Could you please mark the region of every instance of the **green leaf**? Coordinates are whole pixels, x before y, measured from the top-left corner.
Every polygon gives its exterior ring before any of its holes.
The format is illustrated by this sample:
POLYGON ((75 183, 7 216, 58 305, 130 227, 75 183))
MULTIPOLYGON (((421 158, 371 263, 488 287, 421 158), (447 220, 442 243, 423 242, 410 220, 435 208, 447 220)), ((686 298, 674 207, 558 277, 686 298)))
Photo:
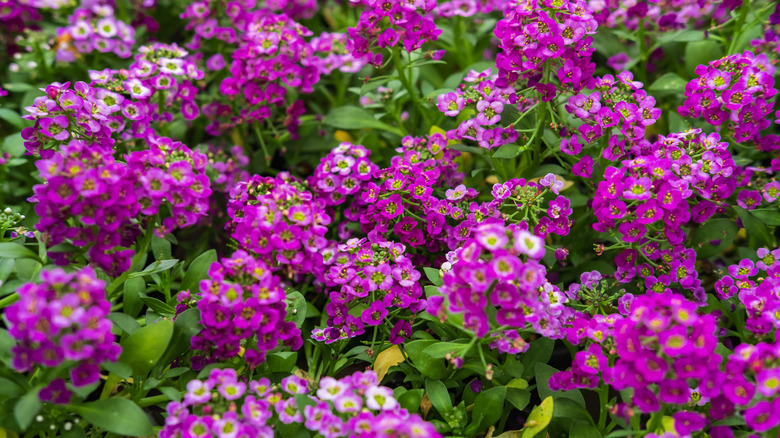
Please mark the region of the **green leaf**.
POLYGON ((535 407, 527 418, 522 438, 532 438, 544 430, 549 424, 552 418, 554 407, 554 402, 552 397, 548 395, 541 403, 541 404, 535 407))
POLYGON ((353 130, 364 129, 376 129, 402 136, 403 132, 397 128, 387 124, 378 120, 369 112, 359 107, 353 106, 345 106, 332 109, 326 117, 322 120, 323 124, 339 129, 353 130))
POLYGON ((17 129, 20 130, 24 128, 26 124, 25 122, 17 112, 7 108, 0 108, 0 119, 4 120, 10 124, 17 129))
POLYGON ((522 151, 521 147, 515 144, 506 144, 499 147, 497 151, 492 155, 492 158, 505 159, 509 159, 517 157, 522 151))
POLYGON ((107 318, 115 324, 115 325, 128 334, 131 335, 136 332, 141 328, 140 324, 133 318, 127 315, 122 313, 112 312, 107 315, 107 318))
POLYGON ((699 228, 695 230, 691 237, 691 247, 696 251, 698 258, 705 258, 714 256, 723 252, 731 245, 738 231, 736 224, 733 219, 718 218, 709 221, 699 228), (721 241, 716 245, 709 243, 716 240, 721 241))
POLYGON ((21 258, 26 258, 35 260, 40 262, 41 261, 37 254, 32 251, 21 244, 9 242, 0 242, 0 258, 14 259, 21 258))
POLYGON ((424 394, 425 390, 421 388, 407 391, 398 398, 398 402, 402 408, 407 410, 413 413, 419 411, 421 402, 424 394))
POLYGON ((555 406, 553 415, 555 418, 559 418, 571 420, 577 420, 584 421, 590 424, 594 424, 593 419, 585 407, 573 400, 561 397, 555 398, 555 406))
POLYGON ((529 386, 527 381, 523 379, 517 378, 515 378, 505 385, 509 388, 525 389, 529 386))
POLYGON ((130 400, 122 398, 111 398, 104 400, 100 400, 80 405, 70 405, 69 408, 81 416, 88 422, 101 429, 123 436, 149 436, 155 434, 149 419, 142 409, 130 400))
POLYGON ((602 435, 596 427, 588 423, 581 420, 573 420, 569 432, 569 438, 602 438, 602 435))
POLYGON ((443 418, 444 415, 452 412, 453 408, 452 402, 449 394, 443 382, 439 380, 425 379, 425 389, 429 399, 434 407, 443 418))
POLYGON ((156 261, 157 260, 161 260, 171 259, 171 244, 169 241, 154 234, 152 237, 151 245, 152 253, 156 261))
POLYGON ((766 246, 767 244, 774 245, 774 238, 769 232, 767 226, 749 211, 737 206, 733 207, 739 216, 746 231, 752 247, 766 246))
POLYGON ((554 345, 554 341, 547 338, 540 338, 530 343, 530 347, 522 356, 522 364, 524 368, 523 378, 529 378, 533 376, 535 363, 539 362, 546 364, 552 356, 554 345))
POLYGON ((292 291, 291 292, 287 292, 285 300, 287 303, 287 312, 290 317, 290 320, 295 323, 297 327, 301 327, 302 324, 306 317, 307 305, 307 301, 299 291, 292 291))
POLYGON ((499 420, 504 411, 504 401, 506 397, 507 388, 504 386, 498 386, 480 392, 476 397, 474 404, 473 417, 472 415, 473 422, 479 422, 476 431, 479 432, 485 430, 499 420))
POLYGON ((197 292, 200 281, 206 279, 208 276, 208 271, 212 263, 217 261, 216 251, 212 249, 205 252, 194 259, 187 269, 179 288, 180 291, 188 290, 192 292, 197 292))
POLYGON ((713 40, 707 40, 702 38, 701 40, 691 41, 686 45, 683 58, 685 63, 685 70, 690 76, 694 76, 695 68, 699 65, 705 65, 714 60, 721 58, 724 55, 720 44, 713 40))
POLYGON ((38 395, 40 388, 36 388, 28 392, 17 401, 13 408, 14 417, 21 428, 25 430, 29 427, 33 420, 40 410, 42 406, 42 402, 38 395))
POLYGON ((132 370, 131 366, 122 362, 105 362, 101 365, 104 369, 124 379, 128 379, 132 377, 132 370))
POLYGON ((10 366, 13 356, 11 351, 16 343, 7 330, 0 328, 0 359, 5 365, 10 366))
POLYGON ((154 311, 161 315, 175 315, 175 308, 160 300, 156 298, 146 296, 142 296, 141 301, 154 311))
POLYGON ((436 286, 440 286, 443 284, 441 275, 439 269, 432 268, 428 267, 423 267, 424 271, 428 279, 432 284, 436 286))
POLYGON ((464 349, 467 345, 466 343, 454 342, 434 342, 433 344, 427 347, 423 351, 423 353, 428 355, 433 358, 438 359, 445 358, 446 355, 449 354, 459 355, 464 349))
POLYGON ((530 402, 531 394, 528 390, 512 388, 507 389, 506 399, 517 409, 522 411, 528 404, 530 402))
POLYGON ((131 317, 135 317, 139 314, 143 307, 143 303, 142 298, 146 291, 146 283, 143 278, 135 278, 129 279, 124 283, 123 294, 123 309, 125 313, 131 317))
POLYGON ((752 215, 760 220, 767 225, 774 226, 780 226, 780 210, 774 209, 755 209, 751 211, 752 215))
POLYGON ((131 366, 134 375, 145 377, 162 356, 170 342, 173 333, 174 323, 166 319, 162 319, 155 323, 142 328, 130 336, 120 343, 123 350, 118 360, 131 366))
POLYGON ((129 274, 128 278, 133 279, 131 278, 141 277, 169 270, 178 263, 179 259, 171 259, 167 260, 160 260, 156 261, 148 266, 141 272, 136 272, 129 274))
POLYGON ((661 95, 682 93, 684 90, 687 83, 685 80, 675 73, 666 73, 660 77, 649 86, 648 91, 655 94, 661 94, 661 95))
POLYGON ((157 388, 161 393, 167 396, 170 400, 180 402, 182 398, 181 392, 175 388, 167 386, 157 388))
POLYGON ((425 339, 410 342, 402 346, 411 360, 412 364, 423 376, 435 379, 441 379, 445 378, 447 374, 445 360, 435 358, 424 352, 425 349, 439 341, 431 339, 425 339))
POLYGON ((8 83, 2 84, 2 88, 8 91, 13 92, 25 92, 32 91, 36 90, 36 87, 28 83, 24 82, 16 82, 12 83, 8 83))
POLYGON ((293 369, 297 360, 297 353, 289 351, 282 351, 278 352, 275 352, 268 354, 266 361, 270 368, 271 372, 279 372, 290 373, 293 369))

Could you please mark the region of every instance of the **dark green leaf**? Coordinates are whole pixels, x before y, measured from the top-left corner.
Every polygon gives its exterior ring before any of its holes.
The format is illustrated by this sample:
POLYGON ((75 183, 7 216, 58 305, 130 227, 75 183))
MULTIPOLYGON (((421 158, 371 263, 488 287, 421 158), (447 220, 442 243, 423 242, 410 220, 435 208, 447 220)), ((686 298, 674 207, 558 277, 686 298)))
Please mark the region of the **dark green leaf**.
POLYGON ((19 92, 17 93, 32 91, 36 90, 36 87, 28 83, 24 82, 15 82, 13 83, 8 83, 2 84, 2 88, 8 91, 13 92, 19 92))
POLYGON ((297 360, 297 353, 288 351, 283 351, 281 352, 275 352, 268 355, 266 360, 272 373, 277 372, 291 373, 297 360))
POLYGON ((499 420, 504 411, 504 401, 506 397, 507 388, 504 386, 498 386, 480 392, 476 397, 474 404, 473 417, 473 421, 479 421, 478 425, 476 429, 479 432, 485 430, 499 420))
POLYGON ((547 338, 539 338, 531 343, 530 347, 522 356, 522 364, 524 368, 523 378, 529 378, 533 376, 535 363, 539 362, 546 364, 552 356, 554 345, 554 341, 547 338))
POLYGON ((355 130, 368 128, 381 130, 401 136, 403 132, 397 128, 387 124, 378 120, 369 112, 361 108, 354 106, 345 106, 332 109, 328 115, 322 120, 323 124, 339 129, 355 130))
POLYGON ((765 223, 761 221, 749 211, 735 205, 735 209, 741 220, 749 238, 752 244, 751 247, 755 248, 759 246, 774 245, 774 238, 770 233, 765 223))
POLYGON ((109 398, 79 405, 69 405, 70 409, 81 416, 88 422, 101 429, 123 436, 149 436, 154 434, 150 420, 142 409, 130 400, 122 398, 109 398))
POLYGON ((398 401, 402 408, 407 410, 413 413, 419 411, 421 402, 425 391, 421 388, 407 391, 399 397, 398 396, 398 401))
POLYGON ((153 234, 151 243, 152 253, 155 259, 161 261, 169 259, 172 259, 171 254, 171 243, 164 238, 160 238, 155 234, 153 234))
POLYGON ((439 380, 425 379, 425 387, 428 398, 431 402, 434 408, 438 411, 440 415, 444 416, 444 414, 451 413, 453 409, 451 398, 443 382, 439 380))
POLYGON ((596 427, 584 421, 580 420, 573 420, 569 432, 569 438, 602 438, 602 435, 596 427))
POLYGON ((528 404, 530 400, 531 394, 528 390, 523 389, 511 388, 507 389, 506 399, 517 409, 522 411, 528 404))
POLYGON ((216 251, 212 249, 205 252, 194 259, 187 269, 179 289, 183 291, 188 290, 192 292, 197 292, 199 283, 202 280, 208 278, 208 269, 210 268, 211 264, 217 261, 216 251))
POLYGON ((718 59, 724 55, 720 44, 713 40, 708 40, 702 39, 691 41, 686 45, 684 54, 685 70, 689 75, 694 76, 695 68, 699 65, 705 65, 714 60, 718 59))
POLYGON ((128 278, 133 279, 131 278, 141 277, 169 270, 178 263, 178 259, 171 259, 165 260, 156 261, 148 266, 141 272, 136 272, 129 274, 128 278))
POLYGON ((699 258, 704 258, 711 257, 720 253, 727 249, 731 244, 738 231, 735 223, 732 219, 718 218, 709 221, 699 228, 695 230, 691 237, 692 247, 696 252, 699 258), (718 241, 717 244, 712 244, 713 241, 718 241))
POLYGON ((173 322, 169 320, 163 319, 153 324, 145 326, 121 342, 122 350, 119 360, 131 366, 134 375, 141 376, 145 376, 158 361, 165 351, 171 339, 173 332, 173 322))
POLYGON ((410 342, 404 345, 404 349, 409 357, 413 365, 423 376, 435 379, 441 379, 446 377, 446 366, 444 360, 435 358, 424 352, 425 349, 434 344, 440 342, 432 339, 424 339, 410 342))
POLYGON ((42 407, 42 403, 38 395, 40 388, 35 388, 27 393, 19 399, 14 406, 13 412, 16 420, 22 430, 26 430, 29 426, 42 407))
POLYGON ((751 211, 752 215, 760 220, 767 225, 774 226, 780 226, 780 210, 774 209, 756 209, 751 211))
POLYGON ((0 328, 0 359, 5 365, 10 366, 13 356, 11 352, 12 349, 15 344, 15 340, 11 336, 7 330, 0 328))

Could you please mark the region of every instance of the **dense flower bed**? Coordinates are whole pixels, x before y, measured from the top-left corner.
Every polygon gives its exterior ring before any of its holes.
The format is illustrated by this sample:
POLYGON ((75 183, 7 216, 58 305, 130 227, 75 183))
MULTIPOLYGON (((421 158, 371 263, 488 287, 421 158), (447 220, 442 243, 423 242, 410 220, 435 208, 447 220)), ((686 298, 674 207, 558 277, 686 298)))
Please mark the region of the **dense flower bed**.
POLYGON ((780 5, 768 0, 361 0, 200 0, 3 0, 0 8, 0 437, 158 436, 163 438, 348 437, 576 437, 776 438, 780 433, 780 180, 780 108, 776 107, 780 26, 780 5))

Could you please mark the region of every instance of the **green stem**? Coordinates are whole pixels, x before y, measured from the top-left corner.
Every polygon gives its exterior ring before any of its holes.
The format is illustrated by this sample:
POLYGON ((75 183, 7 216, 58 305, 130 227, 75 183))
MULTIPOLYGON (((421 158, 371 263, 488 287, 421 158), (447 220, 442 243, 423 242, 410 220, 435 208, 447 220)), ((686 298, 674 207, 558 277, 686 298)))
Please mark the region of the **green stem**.
POLYGON ((263 134, 260 129, 257 123, 253 125, 253 127, 255 132, 261 146, 263 152, 266 165, 270 165, 271 157, 268 151, 264 138, 263 134))
POLYGON ((394 62, 399 79, 409 95, 416 109, 422 116, 425 121, 427 126, 431 126, 427 113, 424 109, 418 95, 414 89, 410 80, 405 73, 405 67, 402 62, 402 57, 400 53, 400 49, 396 47, 394 50, 394 62))
POLYGON ((599 391, 600 412, 599 415, 599 430, 604 430, 606 425, 608 409, 607 408, 609 390, 609 386, 605 383, 603 383, 599 391))
POLYGON ((166 395, 156 395, 158 396, 146 397, 141 399, 138 404, 141 408, 150 406, 155 405, 159 403, 170 401, 170 398, 166 395))
POLYGON ((728 50, 728 55, 734 54, 734 50, 738 39, 742 36, 743 32, 743 27, 747 18, 748 13, 750 9, 751 0, 744 0, 740 9, 740 14, 738 20, 736 24, 735 31, 732 37, 728 50))
POLYGON ((3 309, 10 306, 16 302, 20 299, 18 292, 14 292, 13 294, 9 295, 2 299, 0 299, 0 309, 3 309))
POLYGON ((122 286, 127 279, 130 273, 136 269, 147 253, 151 242, 157 217, 155 216, 148 219, 147 227, 143 238, 140 243, 139 251, 133 256, 130 269, 124 272, 109 285, 107 289, 107 295, 109 296, 120 287, 122 286))

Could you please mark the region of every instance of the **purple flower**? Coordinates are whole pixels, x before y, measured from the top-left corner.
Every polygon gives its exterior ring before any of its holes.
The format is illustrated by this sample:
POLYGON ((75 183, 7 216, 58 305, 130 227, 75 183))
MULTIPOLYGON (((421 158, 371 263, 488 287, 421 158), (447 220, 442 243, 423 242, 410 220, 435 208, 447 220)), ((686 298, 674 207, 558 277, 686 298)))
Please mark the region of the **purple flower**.
POLYGON ((369 307, 362 312, 361 317, 362 320, 366 325, 373 326, 380 324, 385 317, 389 313, 385 306, 381 301, 373 301, 369 307))
POLYGON ((465 105, 465 101, 462 96, 453 92, 448 92, 448 93, 439 95, 437 99, 438 103, 438 107, 440 111, 444 112, 445 115, 453 117, 458 115, 460 111, 464 109, 465 105))
POLYGON ((484 126, 492 125, 498 123, 501 119, 500 115, 503 110, 503 104, 499 101, 494 101, 482 100, 477 103, 477 109, 479 113, 476 118, 476 122, 484 126))
POLYGON ((392 219, 399 216, 403 214, 404 208, 402 201, 402 199, 399 194, 395 193, 388 198, 379 200, 376 204, 376 207, 379 211, 382 216, 387 219, 392 219))
POLYGON ((549 187, 552 192, 557 195, 559 194, 559 190, 563 188, 564 182, 560 180, 552 173, 549 173, 543 177, 539 182, 540 186, 549 187))
POLYGON ((39 119, 39 125, 42 133, 48 137, 61 141, 66 140, 70 135, 67 129, 69 125, 69 121, 67 117, 63 115, 59 115, 52 118, 45 118, 39 119))

